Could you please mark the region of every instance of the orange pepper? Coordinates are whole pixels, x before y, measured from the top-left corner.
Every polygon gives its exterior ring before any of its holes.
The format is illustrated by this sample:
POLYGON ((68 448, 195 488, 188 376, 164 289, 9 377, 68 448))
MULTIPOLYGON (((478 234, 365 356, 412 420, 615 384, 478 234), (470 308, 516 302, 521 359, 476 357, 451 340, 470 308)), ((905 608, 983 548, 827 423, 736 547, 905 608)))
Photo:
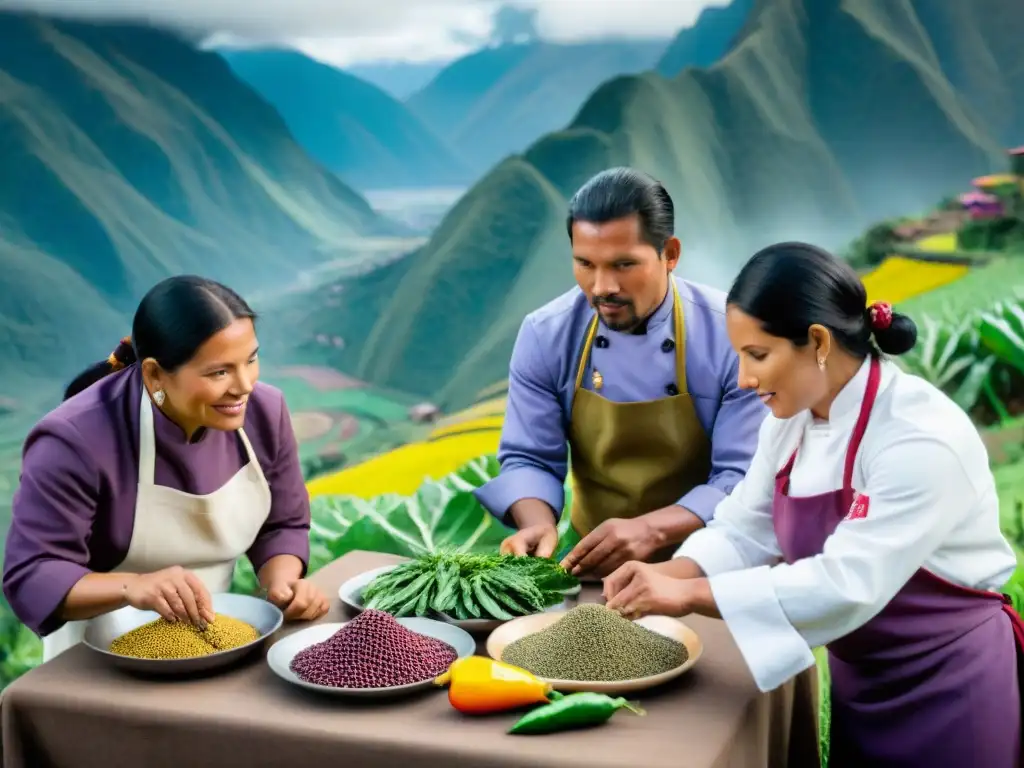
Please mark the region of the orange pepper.
POLYGON ((549 703, 553 688, 524 669, 482 656, 470 656, 455 661, 446 672, 435 679, 437 685, 449 684, 449 701, 456 710, 466 714, 484 714, 509 710, 538 703, 549 703))

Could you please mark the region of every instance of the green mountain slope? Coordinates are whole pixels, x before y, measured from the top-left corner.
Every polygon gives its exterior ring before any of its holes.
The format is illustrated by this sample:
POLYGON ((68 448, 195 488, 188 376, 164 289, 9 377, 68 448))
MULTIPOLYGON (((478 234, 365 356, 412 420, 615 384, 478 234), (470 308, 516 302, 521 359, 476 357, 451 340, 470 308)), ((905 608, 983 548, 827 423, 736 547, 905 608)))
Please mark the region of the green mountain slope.
POLYGON ((461 186, 473 181, 469 168, 404 105, 376 86, 291 50, 243 50, 222 53, 234 72, 276 107, 301 145, 325 166, 359 189, 388 189, 404 187, 461 186))
POLYGON ((153 283, 171 273, 199 272, 246 291, 294 277, 297 271, 332 259, 357 258, 362 237, 393 232, 396 227, 377 216, 362 197, 313 162, 296 143, 275 110, 236 78, 218 54, 200 52, 176 37, 150 29, 59 22, 21 14, 0 14, 0 261, 6 277, 0 295, 0 370, 0 390, 18 386, 14 378, 61 378, 108 352, 125 331, 137 300, 153 283))
MULTIPOLYGON (((677 232, 685 244, 680 273, 724 286, 753 250, 773 240, 803 238, 838 248, 868 223, 898 210, 919 210, 961 190, 965 178, 1005 168, 1004 147, 1022 143, 1024 112, 1008 95, 1024 91, 1024 6, 996 0, 976 0, 953 10, 936 0, 760 0, 732 53, 711 69, 687 69, 671 81, 653 73, 612 79, 594 92, 570 126, 537 142, 521 157, 503 163, 468 192, 424 248, 392 269, 376 324, 328 360, 356 377, 435 398, 448 408, 464 405, 478 389, 507 375, 507 361, 520 319, 529 311, 573 285, 563 221, 567 196, 594 172, 619 163, 643 168, 665 181, 677 204, 677 232), (956 84, 978 83, 980 90, 969 96, 956 84)), ((354 310, 335 313, 336 328, 356 321, 354 310)))
POLYGON ((704 8, 693 26, 682 30, 664 52, 654 70, 667 77, 673 77, 687 67, 710 67, 725 55, 742 30, 756 0, 732 0, 727 6, 711 6, 704 8))
POLYGON ((478 172, 485 171, 511 153, 520 152, 538 137, 567 123, 593 89, 609 78, 624 73, 642 72, 654 66, 667 44, 664 40, 573 44, 536 42, 503 45, 478 51, 449 65, 430 84, 410 97, 405 103, 439 136, 460 150, 462 156, 478 172))

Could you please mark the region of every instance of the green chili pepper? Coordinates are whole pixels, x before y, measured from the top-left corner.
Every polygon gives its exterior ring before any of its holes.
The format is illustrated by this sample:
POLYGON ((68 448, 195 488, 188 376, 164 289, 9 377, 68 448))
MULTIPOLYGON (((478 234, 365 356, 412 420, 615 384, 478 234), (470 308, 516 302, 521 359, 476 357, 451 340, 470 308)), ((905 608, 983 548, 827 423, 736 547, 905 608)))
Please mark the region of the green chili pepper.
POLYGON ((645 715, 644 710, 621 697, 613 698, 602 694, 590 692, 580 692, 564 696, 556 693, 550 694, 551 702, 527 713, 516 722, 508 732, 512 734, 541 734, 601 724, 607 721, 620 709, 627 709, 637 715, 645 715))

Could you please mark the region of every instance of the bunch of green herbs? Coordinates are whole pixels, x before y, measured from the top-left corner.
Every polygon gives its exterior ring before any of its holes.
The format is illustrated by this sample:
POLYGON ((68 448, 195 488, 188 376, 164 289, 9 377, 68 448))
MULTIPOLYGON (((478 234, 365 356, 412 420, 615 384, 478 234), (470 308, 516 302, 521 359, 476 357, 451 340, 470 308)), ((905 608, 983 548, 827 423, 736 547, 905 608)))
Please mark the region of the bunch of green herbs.
POLYGON ((434 613, 452 616, 458 620, 483 619, 509 620, 516 617, 540 612, 563 601, 566 594, 579 586, 579 581, 554 559, 498 554, 478 554, 445 551, 420 556, 376 577, 362 592, 364 608, 386 611, 397 617, 426 615, 434 613))

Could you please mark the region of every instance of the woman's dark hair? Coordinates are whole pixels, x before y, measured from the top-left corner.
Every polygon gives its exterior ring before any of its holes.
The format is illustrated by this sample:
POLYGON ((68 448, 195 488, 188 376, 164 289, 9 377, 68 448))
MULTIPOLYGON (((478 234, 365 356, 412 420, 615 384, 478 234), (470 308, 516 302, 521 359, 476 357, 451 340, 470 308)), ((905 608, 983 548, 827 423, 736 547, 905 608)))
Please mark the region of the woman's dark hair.
POLYGON ((637 214, 640 221, 641 238, 655 249, 660 257, 667 241, 674 233, 674 204, 663 184, 647 174, 631 168, 621 167, 605 170, 592 177, 574 195, 570 201, 566 225, 569 238, 572 243, 572 225, 576 222, 604 223, 637 214))
POLYGON ((760 321, 764 330, 771 335, 787 339, 799 347, 809 343, 809 327, 816 323, 828 328, 838 343, 850 353, 861 358, 882 353, 899 355, 913 349, 917 338, 917 327, 909 316, 892 312, 890 325, 884 328, 873 325, 865 287, 850 265, 819 248, 802 242, 785 242, 769 246, 756 253, 739 272, 727 296, 727 304, 735 306, 748 315, 760 321))
POLYGON ((155 285, 141 300, 134 317, 131 337, 124 338, 108 358, 90 367, 77 376, 66 389, 64 396, 66 400, 112 373, 146 358, 154 358, 165 371, 173 372, 189 361, 206 341, 238 319, 256 319, 256 315, 246 302, 234 291, 218 282, 192 275, 170 277, 155 285))

